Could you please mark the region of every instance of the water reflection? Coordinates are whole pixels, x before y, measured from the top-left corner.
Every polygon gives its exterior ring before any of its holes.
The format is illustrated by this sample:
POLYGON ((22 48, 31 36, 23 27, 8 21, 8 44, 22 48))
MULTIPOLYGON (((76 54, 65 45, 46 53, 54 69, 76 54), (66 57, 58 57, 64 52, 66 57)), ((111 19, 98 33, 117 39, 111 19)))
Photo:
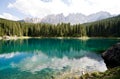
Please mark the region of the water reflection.
POLYGON ((51 75, 60 75, 62 71, 62 73, 66 73, 71 72, 76 74, 76 72, 80 75, 84 69, 85 72, 96 71, 105 71, 106 69, 106 67, 99 53, 97 53, 97 52, 105 50, 112 45, 118 42, 119 42, 119 40, 111 39, 92 39, 84 41, 79 39, 26 39, 24 40, 7 40, 9 41, 0 40, 0 79, 16 79, 14 78, 21 79, 26 79, 26 76, 29 76, 29 79, 40 79, 38 78, 45 79, 50 79, 51 75))
POLYGON ((14 64, 13 66, 15 67, 19 67, 20 69, 24 71, 25 70, 33 72, 43 70, 41 69, 48 68, 60 70, 63 69, 63 68, 68 66, 73 70, 78 70, 82 68, 88 71, 94 71, 92 70, 101 71, 105 71, 106 69, 106 67, 103 61, 100 56, 96 55, 97 54, 93 54, 90 56, 88 55, 87 57, 87 55, 78 59, 70 59, 66 57, 66 56, 62 58, 58 58, 56 57, 50 58, 44 54, 43 53, 39 53, 32 56, 33 57, 28 57, 24 59, 18 64, 14 64))
MULTIPOLYGON (((3 59, 5 59, 5 63, 6 62, 9 60, 13 60, 11 61, 10 61, 9 66, 13 67, 11 68, 17 68, 21 70, 19 71, 26 71, 34 73, 36 73, 36 71, 40 71, 46 68, 48 68, 60 71, 64 69, 65 68, 69 67, 69 70, 72 71, 78 71, 78 69, 80 74, 82 73, 80 72, 84 70, 88 72, 93 71, 105 71, 106 69, 106 67, 101 57, 99 57, 101 56, 94 53, 88 54, 87 54, 84 56, 78 59, 79 58, 75 59, 77 58, 70 59, 66 56, 65 56, 62 58, 53 57, 49 57, 42 52, 40 51, 35 51, 31 54, 33 55, 23 54, 25 53, 13 53, 0 55, 0 60, 3 59), (22 54, 25 56, 21 58, 18 57, 22 55, 22 54), (14 61, 19 60, 19 63, 18 61, 16 62, 14 61)), ((8 65, 5 66, 4 64, 3 66, 1 65, 2 66, 1 69, 1 70, 6 68, 7 70, 8 65)), ((83 51, 86 52, 90 52, 88 51, 83 51)), ((82 50, 81 52, 83 52, 82 50)))
POLYGON ((84 41, 79 39, 27 39, 25 40, 19 40, 0 41, 0 51, 1 55, 3 53, 20 52, 34 52, 35 50, 39 50, 43 52, 47 55, 53 57, 57 56, 58 57, 62 58, 64 55, 68 55, 67 56, 72 58, 73 55, 71 54, 74 52, 76 52, 76 54, 80 52, 78 51, 85 50, 96 52, 104 51, 105 50, 112 45, 118 42, 119 42, 119 40, 109 39, 92 39, 84 41))
POLYGON ((0 58, 4 58, 7 59, 12 58, 20 54, 21 53, 16 52, 18 53, 11 52, 13 53, 6 54, 2 54, 1 53, 0 58))

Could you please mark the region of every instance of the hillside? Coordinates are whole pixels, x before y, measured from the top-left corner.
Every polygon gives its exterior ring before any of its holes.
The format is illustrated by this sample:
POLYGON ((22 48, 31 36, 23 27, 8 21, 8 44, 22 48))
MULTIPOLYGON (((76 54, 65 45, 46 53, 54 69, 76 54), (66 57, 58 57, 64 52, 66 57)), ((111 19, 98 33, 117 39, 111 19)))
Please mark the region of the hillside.
POLYGON ((87 34, 89 37, 94 37, 98 36, 99 38, 99 36, 110 37, 119 37, 120 35, 119 36, 120 32, 120 15, 110 18, 102 20, 89 23, 88 23, 82 25, 86 26, 87 34))
POLYGON ((0 36, 8 35, 9 36, 15 36, 13 35, 20 36, 30 36, 35 37, 33 36, 38 37, 81 37, 85 36, 92 37, 120 37, 120 16, 116 16, 111 18, 110 18, 94 22, 83 24, 70 25, 70 23, 63 23, 55 25, 51 24, 39 23, 35 24, 33 23, 29 23, 13 21, 2 19, 0 19, 0 36))

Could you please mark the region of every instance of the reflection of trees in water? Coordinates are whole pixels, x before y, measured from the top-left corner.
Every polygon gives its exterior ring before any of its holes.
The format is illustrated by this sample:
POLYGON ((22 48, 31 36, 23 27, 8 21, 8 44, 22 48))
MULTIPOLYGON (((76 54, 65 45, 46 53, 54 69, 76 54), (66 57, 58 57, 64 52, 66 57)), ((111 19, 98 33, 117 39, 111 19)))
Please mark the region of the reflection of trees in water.
POLYGON ((32 52, 37 51, 35 50, 41 51, 45 54, 51 57, 55 56, 60 57, 66 56, 71 57, 76 57, 76 58, 80 56, 84 55, 89 52, 84 52, 87 51, 95 51, 104 50, 106 49, 113 44, 117 42, 118 42, 118 40, 106 39, 93 39, 87 40, 83 41, 85 40, 75 39, 26 39, 22 40, 9 40, 5 41, 1 40, 0 43, 0 53, 4 53, 15 52, 32 52), (84 50, 86 51, 83 51, 84 50))
POLYGON ((61 51, 61 52, 69 50, 74 50, 79 51, 81 48, 83 44, 80 43, 83 43, 79 41, 81 40, 66 40, 52 39, 27 39, 29 40, 26 39, 24 40, 12 40, 4 41, 0 41, 1 48, 5 49, 9 49, 6 51, 6 50, 1 50, 1 54, 2 53, 8 52, 7 51, 9 52, 18 51, 23 51, 21 52, 28 51, 39 50, 43 51, 52 50, 61 51), (10 48, 10 51, 8 51, 9 50, 10 48))
POLYGON ((1 40, 0 43, 1 43, 1 47, 0 48, 3 50, 0 50, 0 53, 8 53, 13 52, 22 51, 24 49, 22 49, 24 45, 23 45, 24 43, 27 47, 27 40, 1 40))

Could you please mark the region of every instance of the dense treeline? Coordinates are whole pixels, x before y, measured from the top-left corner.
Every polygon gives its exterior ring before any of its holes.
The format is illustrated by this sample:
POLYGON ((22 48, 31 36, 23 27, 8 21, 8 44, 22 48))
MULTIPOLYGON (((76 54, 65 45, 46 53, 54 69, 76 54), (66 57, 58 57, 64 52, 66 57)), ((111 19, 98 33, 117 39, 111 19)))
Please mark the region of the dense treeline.
POLYGON ((49 24, 40 23, 36 24, 32 23, 28 23, 13 21, 2 19, 0 19, 0 36, 8 35, 9 36, 15 36, 13 35, 20 36, 33 36, 38 37, 36 36, 49 37, 80 37, 84 36, 95 37, 97 36, 102 37, 119 37, 120 35, 120 16, 116 16, 118 17, 115 17, 99 21, 91 23, 85 24, 70 25, 70 23, 63 23, 55 25, 49 24))
POLYGON ((0 20, 0 36, 6 35, 11 36, 17 35, 18 36, 37 36, 50 37, 65 36, 76 36, 74 37, 79 36, 77 37, 85 36, 86 34, 86 29, 83 27, 85 26, 83 26, 79 24, 80 25, 75 25, 71 26, 70 23, 64 24, 66 23, 56 24, 58 25, 46 24, 41 23, 37 24, 29 23, 20 22, 12 21, 1 19, 0 20))
POLYGON ((86 31, 87 31, 87 35, 90 37, 94 37, 99 36, 97 37, 101 36, 104 37, 102 36, 107 37, 120 37, 120 15, 115 17, 110 18, 95 22, 87 24, 84 24, 87 26, 86 31))

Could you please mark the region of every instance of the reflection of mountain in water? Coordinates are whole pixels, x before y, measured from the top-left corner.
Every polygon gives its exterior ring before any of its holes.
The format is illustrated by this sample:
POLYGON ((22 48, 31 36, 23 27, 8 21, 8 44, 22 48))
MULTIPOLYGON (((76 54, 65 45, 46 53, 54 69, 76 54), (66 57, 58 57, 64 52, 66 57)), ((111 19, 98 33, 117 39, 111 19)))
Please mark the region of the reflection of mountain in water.
POLYGON ((114 44, 120 40, 110 39, 91 39, 83 41, 84 40, 76 39, 49 39, 43 38, 45 39, 34 39, 16 40, 6 41, 0 40, 0 74, 1 74, 0 78, 5 79, 16 79, 14 78, 21 79, 26 79, 26 75, 27 76, 31 79, 35 78, 36 79, 40 79, 38 78, 45 79, 49 79, 54 76, 56 75, 58 76, 62 76, 65 72, 66 74, 72 72, 72 74, 82 74, 82 71, 86 72, 97 71, 105 71, 106 69, 105 63, 104 62, 100 55, 101 54, 97 54, 98 51, 104 50, 106 49, 113 44, 114 44))
POLYGON ((13 41, 15 40, 4 41, 0 41, 0 53, 4 53, 17 52, 29 52, 40 51, 49 56, 50 57, 57 57, 62 58, 64 56, 69 56, 67 57, 72 58, 74 57, 78 58, 82 56, 87 55, 88 52, 85 51, 89 51, 94 52, 104 50, 106 49, 113 44, 117 42, 118 42, 118 40, 106 39, 92 39, 84 41, 79 39, 26 39, 24 40, 19 40, 13 41), (105 42, 105 46, 104 44, 105 42))
MULTIPOLYGON (((101 71, 105 71, 106 69, 106 67, 104 63, 102 58, 98 55, 94 53, 90 53, 87 55, 80 58, 75 59, 77 58, 69 59, 69 58, 65 56, 62 58, 53 57, 49 57, 40 51, 36 51, 30 55, 25 53, 12 53, 4 54, 0 55, 0 60, 4 59, 3 60, 8 63, 7 64, 6 66, 6 64, 2 64, 0 69, 4 75, 4 73, 7 73, 7 75, 11 75, 13 74, 9 74, 6 69, 11 68, 16 69, 14 70, 13 70, 14 75, 17 75, 14 72, 18 72, 21 74, 19 76, 23 76, 24 75, 20 73, 22 72, 21 71, 25 73, 25 74, 29 73, 29 74, 34 75, 35 74, 36 75, 40 75, 42 77, 47 75, 48 74, 54 75, 52 74, 54 73, 58 74, 59 73, 67 73, 71 72, 75 74, 76 74, 76 72, 80 74, 78 75, 81 75, 83 70, 86 72, 101 71), (30 72, 32 72, 30 74, 29 71, 30 72), (34 74, 31 74, 32 73, 33 73, 35 73, 34 74), (17 63, 16 61, 17 59, 17 63), (18 70, 19 68, 19 71, 18 70), (42 74, 44 75, 41 75, 42 74)), ((42 78, 45 79, 47 78, 42 78)), ((11 72, 10 70, 9 72, 11 72)))

